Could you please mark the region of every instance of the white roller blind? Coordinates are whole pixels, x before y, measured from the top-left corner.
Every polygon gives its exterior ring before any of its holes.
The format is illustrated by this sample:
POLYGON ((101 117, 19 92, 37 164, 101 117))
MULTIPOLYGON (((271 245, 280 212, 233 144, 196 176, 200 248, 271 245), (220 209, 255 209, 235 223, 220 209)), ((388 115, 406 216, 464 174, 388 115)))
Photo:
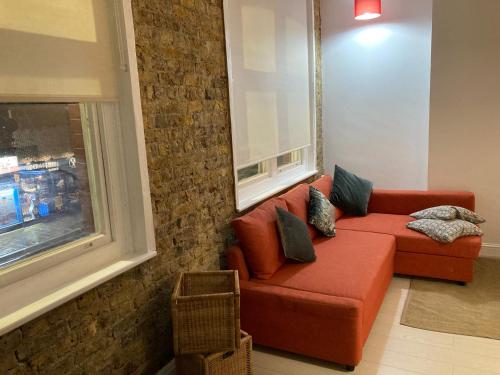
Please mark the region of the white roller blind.
POLYGON ((311 136, 310 81, 310 55, 308 15, 308 0, 225 0, 226 37, 228 48, 228 62, 230 77, 231 110, 235 164, 239 168, 309 145, 311 136))
POLYGON ((116 75, 119 68, 119 62, 116 38, 116 28, 112 0, 0 0, 0 100, 4 101, 21 99, 36 100, 87 100, 96 99, 103 100, 117 98, 117 82, 116 75))

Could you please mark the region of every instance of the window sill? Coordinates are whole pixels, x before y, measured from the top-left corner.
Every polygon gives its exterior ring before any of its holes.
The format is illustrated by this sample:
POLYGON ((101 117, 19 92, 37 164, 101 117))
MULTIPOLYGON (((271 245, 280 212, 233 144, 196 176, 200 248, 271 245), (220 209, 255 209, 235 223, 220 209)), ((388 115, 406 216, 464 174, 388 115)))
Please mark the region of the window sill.
MULTIPOLYGON (((148 260, 156 256, 157 252, 153 250, 132 257, 119 259, 103 268, 85 276, 70 282, 66 285, 10 313, 4 314, 0 314, 0 336, 51 310, 122 273, 123 273, 148 260)), ((24 291, 18 291, 21 299, 27 293, 24 291)), ((8 304, 11 302, 15 304, 14 300, 9 300, 8 304)), ((2 300, 7 301, 7 299, 2 298, 2 300)), ((15 290, 10 292, 16 292, 15 290)))
POLYGON ((319 172, 317 170, 313 170, 297 174, 295 174, 290 176, 276 184, 261 190, 258 194, 253 194, 250 192, 243 194, 240 193, 241 196, 237 202, 237 211, 240 212, 245 210, 263 201, 288 188, 304 180, 313 176, 319 172))

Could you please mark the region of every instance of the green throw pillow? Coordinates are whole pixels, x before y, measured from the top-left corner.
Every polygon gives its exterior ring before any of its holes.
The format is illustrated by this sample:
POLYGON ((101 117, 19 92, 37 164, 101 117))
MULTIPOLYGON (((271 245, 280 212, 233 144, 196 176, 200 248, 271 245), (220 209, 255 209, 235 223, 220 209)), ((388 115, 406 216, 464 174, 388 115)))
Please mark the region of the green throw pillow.
POLYGON ((368 211, 368 205, 371 195, 373 187, 372 182, 357 176, 336 165, 335 169, 332 192, 331 193, 330 200, 333 205, 343 210, 346 215, 355 216, 366 216, 368 211))

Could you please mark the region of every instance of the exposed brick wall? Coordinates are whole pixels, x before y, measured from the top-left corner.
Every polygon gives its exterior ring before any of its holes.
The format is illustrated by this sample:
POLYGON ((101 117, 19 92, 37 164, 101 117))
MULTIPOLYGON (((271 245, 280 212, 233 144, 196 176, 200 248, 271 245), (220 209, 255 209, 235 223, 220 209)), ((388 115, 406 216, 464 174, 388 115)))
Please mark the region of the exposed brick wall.
MULTIPOLYGON (((322 97, 322 67, 321 60, 322 62, 321 37, 321 23, 320 4, 320 0, 314 0, 315 35, 316 53, 316 127, 316 135, 317 139, 316 144, 317 162, 317 166, 319 174, 325 173, 324 169, 323 136, 323 129, 322 112, 323 108, 322 97)), ((332 173, 332 171, 325 171, 328 173, 332 173)))
MULTIPOLYGON (((228 109, 228 94, 223 25, 222 0, 133 0, 133 7, 141 91, 158 256, 150 261, 102 285, 0 338, 0 374, 153 374, 172 358, 171 327, 169 319, 169 300, 174 277, 180 271, 218 268, 226 240, 230 236, 229 221, 235 216, 234 189, 228 109)), ((321 122, 318 121, 318 153, 320 171, 322 168, 321 122)), ((319 99, 318 119, 322 113, 319 99)))

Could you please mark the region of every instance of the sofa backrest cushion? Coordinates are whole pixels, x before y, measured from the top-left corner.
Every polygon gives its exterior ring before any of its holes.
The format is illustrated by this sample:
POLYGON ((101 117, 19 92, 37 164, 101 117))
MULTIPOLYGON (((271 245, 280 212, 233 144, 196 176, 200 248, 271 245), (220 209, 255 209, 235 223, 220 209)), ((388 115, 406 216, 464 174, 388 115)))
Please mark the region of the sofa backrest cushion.
POLYGON ((233 270, 238 270, 238 275, 240 280, 249 280, 250 276, 249 272, 244 256, 243 252, 241 248, 238 244, 233 244, 228 250, 226 254, 227 262, 228 269, 233 270))
POLYGON ((232 226, 235 231, 244 253, 246 261, 253 276, 260 279, 268 279, 284 264, 286 260, 284 256, 277 228, 277 222, 276 207, 280 207, 287 210, 287 205, 285 201, 279 198, 274 198, 264 203, 249 213, 232 221, 232 226))
POLYGON ((410 190, 394 190, 374 189, 371 196, 368 208, 368 212, 408 215, 421 210, 442 205, 453 205, 463 207, 474 212, 475 206, 475 198, 474 193, 461 191, 438 191, 432 190, 428 191, 410 190))
POLYGON ((287 203, 288 211, 298 217, 307 224, 310 238, 313 239, 318 236, 318 231, 310 224, 308 224, 308 215, 309 193, 309 184, 302 184, 295 187, 286 193, 280 196, 287 203))
MULTIPOLYGON (((332 176, 328 175, 322 175, 321 177, 312 183, 310 185, 322 192, 325 197, 330 197, 333 185, 333 180, 332 176)), ((335 218, 336 220, 340 218, 344 214, 342 210, 341 209, 336 207, 335 212, 335 218)))

